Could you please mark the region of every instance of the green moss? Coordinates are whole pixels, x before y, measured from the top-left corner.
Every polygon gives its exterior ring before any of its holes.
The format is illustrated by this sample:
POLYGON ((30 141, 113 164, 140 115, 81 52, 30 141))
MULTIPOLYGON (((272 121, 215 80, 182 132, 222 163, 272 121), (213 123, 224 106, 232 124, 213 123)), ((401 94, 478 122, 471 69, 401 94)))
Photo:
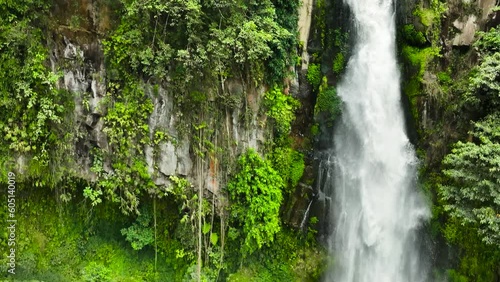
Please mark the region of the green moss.
POLYGON ((441 19, 443 15, 447 9, 447 4, 443 3, 439 0, 430 0, 430 8, 423 8, 423 4, 415 10, 413 14, 418 17, 426 29, 426 37, 430 39, 433 46, 437 46, 441 30, 441 19))
POLYGON ((312 125, 310 131, 311 135, 313 136, 317 136, 319 133, 319 125, 316 123, 312 125))
POLYGON ((345 58, 343 54, 344 53, 339 52, 335 57, 333 63, 333 70, 335 74, 339 74, 344 70, 345 64, 345 58))
POLYGON ((424 74, 428 67, 428 64, 436 57, 440 56, 439 52, 439 48, 435 47, 420 48, 407 45, 403 45, 402 52, 404 58, 415 70, 413 75, 404 85, 404 93, 408 96, 411 106, 412 115, 415 120, 419 120, 418 116, 419 118, 417 103, 419 96, 423 95, 422 85, 424 74))
POLYGON ((402 49, 402 53, 404 57, 412 66, 417 68, 417 75, 422 81, 424 72, 427 68, 428 63, 433 59, 440 56, 440 48, 436 47, 419 48, 407 45, 404 45, 402 49))
POLYGON ((323 51, 325 46, 326 30, 326 5, 325 0, 317 0, 316 2, 315 0, 316 6, 314 10, 314 21, 318 31, 319 31, 320 36, 320 40, 323 51))
POLYGON ((444 72, 439 72, 437 75, 439 82, 443 84, 450 84, 452 83, 452 79, 449 71, 442 71, 444 72))
POLYGON ((421 80, 417 77, 413 77, 413 78, 406 82, 403 89, 405 94, 408 96, 410 104, 411 110, 412 115, 414 120, 419 120, 419 115, 417 101, 418 103, 418 97, 423 95, 422 84, 421 80))
POLYGON ((419 17, 420 21, 425 27, 429 27, 433 24, 435 20, 437 15, 436 14, 432 9, 418 8, 414 13, 415 16, 419 17))

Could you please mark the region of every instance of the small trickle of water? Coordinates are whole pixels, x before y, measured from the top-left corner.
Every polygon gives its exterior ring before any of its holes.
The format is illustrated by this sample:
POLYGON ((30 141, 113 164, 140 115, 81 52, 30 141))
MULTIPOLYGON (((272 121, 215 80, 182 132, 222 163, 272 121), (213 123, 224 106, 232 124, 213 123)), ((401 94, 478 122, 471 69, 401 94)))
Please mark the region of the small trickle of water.
POLYGON ((313 202, 313 200, 311 200, 306 210, 303 218, 300 225, 300 230, 304 230, 305 226, 306 226, 306 222, 309 215, 310 209, 313 202))

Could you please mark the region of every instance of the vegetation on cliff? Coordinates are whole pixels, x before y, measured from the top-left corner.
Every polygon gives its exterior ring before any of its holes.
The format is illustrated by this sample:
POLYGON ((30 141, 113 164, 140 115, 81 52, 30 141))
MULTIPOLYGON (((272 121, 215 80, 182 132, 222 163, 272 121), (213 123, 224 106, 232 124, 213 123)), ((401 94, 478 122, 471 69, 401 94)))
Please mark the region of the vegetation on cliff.
POLYGON ((417 29, 412 24, 401 27, 399 35, 401 53, 404 60, 407 79, 403 82, 405 93, 408 97, 419 135, 418 145, 424 162, 421 175, 433 199, 433 234, 441 257, 447 252, 451 259, 445 263, 437 262, 438 267, 446 269, 445 274, 450 281, 496 281, 500 275, 500 244, 498 240, 500 224, 499 205, 500 181, 498 177, 499 163, 499 113, 498 106, 500 92, 498 43, 500 38, 497 27, 476 33, 473 46, 452 46, 452 41, 446 36, 456 36, 447 26, 452 24, 448 18, 454 16, 451 12, 466 9, 459 4, 434 1, 422 1, 413 12, 422 25, 417 29))
MULTIPOLYGON (((0 129, 3 135, 0 141, 0 163, 3 176, 12 170, 18 172, 19 211, 17 279, 57 281, 254 281, 315 280, 320 276, 323 253, 314 240, 312 224, 308 234, 286 226, 283 219, 284 199, 289 199, 303 176, 305 167, 304 153, 290 136, 299 102, 288 93, 289 81, 294 78, 293 66, 297 60, 297 26, 299 1, 266 0, 262 1, 130 1, 120 0, 85 2, 26 0, 0 3, 0 129), (147 148, 153 148, 152 158, 158 158, 159 147, 168 143, 174 147, 187 138, 190 142, 189 154, 196 164, 191 172, 165 176, 166 184, 155 183, 158 167, 149 168, 147 148), (150 117, 158 106, 155 102, 165 88, 172 95, 174 111, 184 119, 172 131, 162 128, 151 128, 150 117), (235 154, 248 144, 242 144, 221 126, 226 118, 234 118, 235 126, 251 132, 261 130, 267 139, 258 152, 250 150, 235 154), (68 72, 76 77, 89 68, 93 72, 102 61, 106 72, 95 72, 87 89, 65 89, 68 72), (84 59, 77 47, 74 54, 57 55, 59 40, 67 46, 99 46, 84 59), (92 105, 88 96, 98 95, 95 83, 101 83, 106 87, 99 105, 92 105), (106 138, 97 140, 88 133, 99 122, 106 138), (211 190, 197 179, 210 179, 211 190), (86 121, 76 114, 80 112, 88 116, 86 121)), ((1 233, 1 248, 6 248, 6 235, 1 233)), ((7 274, 2 257, 1 275, 7 274)))

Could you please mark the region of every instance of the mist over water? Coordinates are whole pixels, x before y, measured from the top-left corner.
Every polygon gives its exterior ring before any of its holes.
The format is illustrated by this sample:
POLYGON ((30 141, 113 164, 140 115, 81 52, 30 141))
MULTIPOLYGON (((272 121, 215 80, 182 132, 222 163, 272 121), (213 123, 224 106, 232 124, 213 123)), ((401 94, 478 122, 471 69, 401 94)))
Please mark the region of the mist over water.
POLYGON ((394 3, 390 0, 344 0, 353 13, 356 42, 344 76, 337 88, 337 93, 344 102, 343 114, 335 130, 333 153, 329 160, 334 170, 329 180, 334 189, 331 193, 331 217, 334 227, 329 239, 330 249, 334 258, 334 267, 328 274, 325 280, 339 282, 403 282, 428 281, 425 259, 419 254, 417 230, 430 215, 429 209, 416 187, 416 173, 417 161, 414 150, 406 134, 400 89, 400 75, 396 60, 394 3))

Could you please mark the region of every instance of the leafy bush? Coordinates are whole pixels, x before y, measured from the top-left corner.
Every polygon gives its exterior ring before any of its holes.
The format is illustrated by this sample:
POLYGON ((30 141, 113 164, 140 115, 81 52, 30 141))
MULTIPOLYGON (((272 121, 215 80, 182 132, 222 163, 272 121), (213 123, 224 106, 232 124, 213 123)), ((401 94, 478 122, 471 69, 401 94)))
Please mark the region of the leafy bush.
POLYGON ((151 214, 144 208, 141 213, 138 217, 135 223, 131 227, 121 229, 121 234, 125 236, 127 241, 131 243, 132 248, 135 250, 140 250, 144 247, 153 243, 154 241, 154 235, 153 230, 150 225, 151 221, 151 214))
POLYGON ((283 180, 268 161, 262 159, 254 150, 249 150, 239 158, 239 170, 228 184, 227 189, 229 193, 231 204, 230 209, 231 213, 231 217, 230 221, 234 227, 240 227, 243 233, 240 237, 242 241, 241 254, 244 256, 251 254, 263 246, 271 243, 274 239, 274 235, 280 231, 280 224, 279 211, 282 199, 282 190, 284 186, 283 180))
POLYGON ((279 174, 282 178, 285 184, 290 188, 289 191, 296 187, 303 174, 305 166, 303 154, 292 149, 293 148, 289 148, 277 147, 270 156, 273 167, 279 174))
POLYGON ((403 27, 403 38, 405 42, 413 46, 420 46, 426 43, 428 41, 427 40, 422 32, 416 30, 414 26, 415 25, 408 24, 403 27))
POLYGON ((64 163, 67 159, 55 159, 56 154, 50 154, 57 151, 64 152, 68 146, 62 133, 68 129, 61 126, 65 113, 72 110, 72 99, 68 97, 67 92, 58 90, 56 86, 59 76, 47 67, 48 51, 46 47, 42 45, 44 24, 42 18, 47 15, 48 4, 43 1, 25 1, 8 1, 0 6, 0 94, 2 98, 0 104, 0 133, 3 137, 0 141, 0 153, 5 156, 19 153, 28 157, 29 169, 25 174, 26 178, 33 177, 40 179, 40 183, 53 186, 58 179, 52 179, 49 175, 54 176, 59 175, 48 171, 49 163, 64 163))
POLYGON ((300 106, 300 102, 289 95, 285 95, 277 86, 271 90, 266 93, 264 97, 264 104, 267 109, 267 115, 274 119, 276 123, 276 128, 279 133, 284 134, 288 134, 291 129, 291 123, 294 121, 295 117, 294 111, 300 106))
POLYGON ((306 77, 309 83, 312 85, 313 89, 318 89, 321 83, 322 75, 321 70, 321 66, 317 64, 310 64, 308 68, 307 74, 306 77))
POLYGON ((337 96, 335 87, 327 87, 325 82, 325 86, 321 88, 317 98, 315 106, 315 116, 325 115, 326 119, 327 125, 332 126, 335 119, 339 116, 341 112, 342 100, 337 96))
POLYGON ((491 28, 488 32, 483 32, 481 31, 476 34, 480 38, 472 45, 482 54, 500 52, 500 28, 491 28))
POLYGON ((464 106, 469 110, 473 110, 477 112, 482 112, 482 117, 495 112, 500 102, 500 57, 498 44, 500 41, 500 31, 496 29, 491 29, 490 31, 477 33, 481 37, 473 44, 480 55, 478 65, 470 71, 468 79, 464 79, 464 85, 461 100, 464 106))
POLYGON ((90 262, 82 271, 82 277, 83 281, 88 282, 100 282, 111 281, 111 272, 108 268, 103 265, 96 262, 90 262))
POLYGON ((197 76, 226 76, 237 66, 244 67, 259 82, 264 78, 263 70, 267 69, 269 82, 282 81, 286 74, 286 66, 292 64, 293 53, 296 43, 295 35, 298 13, 296 8, 298 4, 297 0, 284 2, 242 3, 228 1, 218 4, 210 2, 192 0, 178 1, 174 0, 146 3, 142 1, 121 1, 124 9, 120 25, 104 43, 106 55, 110 58, 111 65, 125 74, 156 78, 161 80, 169 74, 178 84, 173 87, 182 87, 197 76))
POLYGON ((486 56, 478 67, 471 72, 469 93, 477 98, 476 102, 483 102, 486 109, 492 106, 496 108, 500 103, 500 53, 495 53, 495 54, 486 56))
POLYGON ((445 202, 444 208, 453 218, 457 218, 463 224, 469 224, 475 226, 479 235, 485 243, 493 245, 500 249, 500 194, 498 188, 500 181, 500 169, 499 165, 500 147, 500 115, 496 114, 488 117, 483 121, 475 123, 475 129, 472 133, 479 143, 467 142, 457 142, 451 153, 446 156, 443 162, 445 168, 443 172, 448 180, 439 188, 439 194, 445 202))

